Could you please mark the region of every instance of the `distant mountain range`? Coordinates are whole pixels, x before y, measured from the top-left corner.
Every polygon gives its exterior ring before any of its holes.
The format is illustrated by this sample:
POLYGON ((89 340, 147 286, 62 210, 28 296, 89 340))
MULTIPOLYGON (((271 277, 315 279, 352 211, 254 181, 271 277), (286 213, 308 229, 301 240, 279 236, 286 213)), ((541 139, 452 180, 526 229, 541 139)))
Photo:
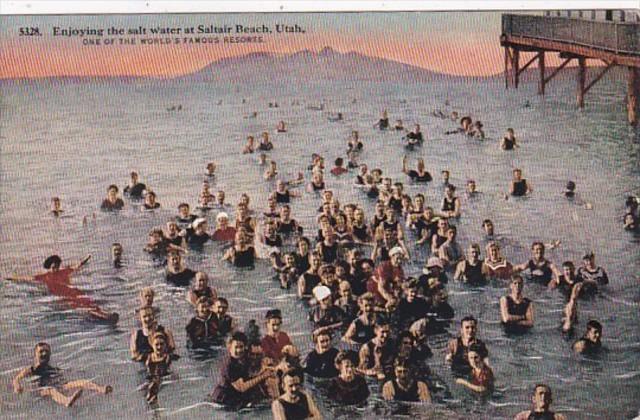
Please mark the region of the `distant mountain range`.
MULTIPOLYGON (((279 80, 285 78, 290 81, 310 81, 314 80, 357 81, 426 82, 437 80, 487 80, 495 78, 504 77, 502 73, 486 76, 470 77, 445 74, 431 71, 417 66, 401 63, 393 60, 369 56, 351 51, 344 53, 335 50, 330 47, 325 47, 318 52, 304 50, 289 54, 278 54, 267 52, 255 52, 244 55, 219 59, 192 73, 175 77, 168 80, 188 81, 222 81, 230 83, 240 83, 279 80)), ((40 81, 55 83, 72 83, 86 81, 108 81, 117 80, 121 82, 150 81, 155 80, 167 80, 163 78, 127 76, 111 77, 101 77, 63 76, 38 79, 40 81)), ((537 80, 538 75, 536 67, 526 70, 521 76, 521 81, 525 82, 537 80)), ((574 77, 574 69, 568 68, 559 74, 558 78, 574 77)), ((0 82, 28 82, 33 79, 4 79, 0 82)), ((552 68, 547 68, 547 74, 551 74, 552 68)))
POLYGON ((253 80, 276 80, 284 76, 289 80, 334 80, 423 82, 443 78, 464 78, 460 76, 454 76, 430 71, 416 66, 405 64, 392 60, 368 56, 354 52, 341 53, 329 47, 325 47, 318 52, 306 50, 284 55, 264 52, 252 53, 247 55, 220 59, 193 73, 178 78, 185 80, 212 81, 225 80, 231 82, 253 80))

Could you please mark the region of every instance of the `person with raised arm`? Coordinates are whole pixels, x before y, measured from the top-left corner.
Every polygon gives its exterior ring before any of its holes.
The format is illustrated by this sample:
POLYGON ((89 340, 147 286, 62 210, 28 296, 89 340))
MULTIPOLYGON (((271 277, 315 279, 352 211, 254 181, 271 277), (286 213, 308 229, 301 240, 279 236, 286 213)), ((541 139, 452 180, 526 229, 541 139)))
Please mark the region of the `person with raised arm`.
POLYGON ((91 317, 113 323, 117 323, 119 316, 116 312, 108 312, 100 308, 93 300, 86 296, 82 291, 71 286, 71 276, 87 263, 91 258, 91 253, 78 263, 61 268, 62 264, 62 259, 57 255, 52 255, 45 259, 43 266, 47 271, 42 273, 31 276, 19 276, 15 275, 5 277, 6 280, 18 282, 27 282, 40 284, 44 284, 49 292, 53 295, 61 298, 66 305, 76 309, 86 310, 91 317))

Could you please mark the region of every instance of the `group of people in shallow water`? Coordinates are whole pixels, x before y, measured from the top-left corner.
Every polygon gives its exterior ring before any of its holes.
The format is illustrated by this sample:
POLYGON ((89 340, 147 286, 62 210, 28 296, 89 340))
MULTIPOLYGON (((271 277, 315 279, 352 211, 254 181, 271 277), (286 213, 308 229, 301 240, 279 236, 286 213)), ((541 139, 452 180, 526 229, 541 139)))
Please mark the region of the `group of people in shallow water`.
MULTIPOLYGON (((184 288, 195 315, 185 327, 189 350, 202 357, 210 357, 211 349, 224 343, 228 352, 209 400, 234 410, 269 400, 275 419, 321 418, 312 394, 304 389, 304 378, 311 378, 323 397, 341 405, 364 405, 370 396, 372 383, 378 380, 383 400, 430 403, 440 390, 427 362, 435 356, 429 345, 430 337, 446 335, 457 311, 463 313, 459 334, 448 342, 444 357, 450 365, 455 384, 478 394, 492 393, 495 381, 487 346, 478 336, 478 322, 467 308, 453 308, 448 301, 447 284, 453 280, 478 289, 491 283, 508 287, 495 316, 504 326, 505 334, 526 334, 534 325, 534 303, 526 297, 525 288, 559 288, 567 302, 559 326, 565 334, 572 334, 578 317, 578 300, 591 298, 610 281, 605 270, 596 264, 594 252, 586 252, 578 269, 572 261, 564 261, 560 268, 545 257, 545 250, 559 246, 560 242, 533 242, 529 261, 514 265, 502 253, 501 241, 490 218, 483 221, 481 238, 464 249, 458 241, 457 221, 466 212, 446 169, 441 172, 442 202, 436 208, 427 205, 424 194, 407 195, 404 183, 384 176, 383 170, 355 163, 364 146, 358 132, 353 130, 347 144, 348 168, 340 157, 329 172, 334 179, 354 173, 354 186, 362 191, 363 200, 373 201, 375 210, 368 218, 362 204, 341 202, 325 181, 324 157, 313 154, 305 191, 318 197, 317 226, 303 226, 294 217, 295 200, 303 193, 294 190, 305 181, 302 171, 295 180, 282 180, 274 161, 262 154, 258 163, 268 167, 263 180, 275 183, 263 213, 252 207, 249 195, 243 193, 235 206, 228 204, 223 189, 213 194, 209 187, 215 180, 216 164, 208 163, 195 215, 188 203, 180 203, 177 214, 164 226, 151 229, 144 250, 157 265, 166 266, 165 279, 171 285, 184 288), (266 312, 263 323, 264 335, 255 319, 243 327, 229 314, 229 301, 216 292, 207 273, 186 268, 183 256, 186 252, 202 252, 210 240, 229 244, 220 258, 239 268, 251 268, 261 258, 273 266, 275 284, 284 289, 292 289, 308 306, 313 350, 302 356, 283 327, 292 315, 275 308, 266 312), (406 274, 404 267, 417 247, 428 255, 420 273, 406 274), (215 229, 209 229, 209 220, 215 220, 215 229)), ((163 380, 179 357, 172 330, 160 324, 152 287, 140 289, 140 304, 135 313, 140 325, 130 335, 131 359, 144 364, 147 371, 146 400, 156 404, 163 380)), ((15 392, 23 392, 22 380, 33 375, 40 394, 64 405, 72 406, 84 388, 107 394, 112 388, 84 380, 63 383, 55 379, 60 371, 48 365, 52 349, 45 343, 36 344, 34 364, 20 371, 13 383, 15 392)), ((120 315, 104 311, 70 284, 71 275, 90 260, 90 255, 77 264, 62 268, 62 259, 54 254, 43 263, 47 272, 31 276, 9 276, 9 280, 41 283, 67 304, 101 320, 116 323, 120 315)), ((151 212, 161 207, 154 192, 131 171, 129 183, 123 190, 132 204, 151 212)), ((516 419, 563 419, 551 411, 551 388, 540 383, 533 388, 533 409, 517 414, 516 419)), ((585 334, 571 346, 575 352, 594 355, 600 351, 603 325, 596 320, 588 320, 585 334)), ((415 184, 435 182, 421 158, 412 170, 404 157, 401 170, 415 184)), ((516 168, 506 198, 530 195, 534 189, 516 168)), ((100 208, 105 211, 121 211, 126 205, 116 185, 110 185, 100 208)), ((250 135, 241 153, 273 152, 276 146, 265 131, 258 146, 250 135)), ((482 124, 463 116, 458 132, 484 139, 482 124)), ((634 196, 626 202, 625 228, 637 229, 638 203, 634 196)), ((117 242, 111 248, 113 267, 122 268, 124 248, 117 242)), ((420 145, 425 141, 418 125, 404 137, 409 144, 420 145)), ((479 198, 475 180, 467 180, 464 199, 471 200, 479 198)), ((400 120, 391 128, 386 110, 375 128, 404 130, 400 120)), ((519 146, 511 128, 500 145, 506 151, 519 146)), ((58 217, 63 211, 59 199, 52 200, 52 213, 58 217)), ((576 183, 567 186, 566 197, 572 200, 576 183)), ((435 113, 437 117, 459 120, 456 114, 435 113)), ((276 132, 286 132, 286 124, 279 122, 276 132)))

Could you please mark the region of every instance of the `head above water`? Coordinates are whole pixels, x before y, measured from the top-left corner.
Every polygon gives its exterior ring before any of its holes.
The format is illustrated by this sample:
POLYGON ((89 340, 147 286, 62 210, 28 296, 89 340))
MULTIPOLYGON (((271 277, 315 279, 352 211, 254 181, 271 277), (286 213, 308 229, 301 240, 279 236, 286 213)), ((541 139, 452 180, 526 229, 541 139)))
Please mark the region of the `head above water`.
POLYGON ((51 255, 44 261, 43 266, 46 269, 54 268, 55 269, 59 268, 62 262, 62 259, 57 255, 51 255))

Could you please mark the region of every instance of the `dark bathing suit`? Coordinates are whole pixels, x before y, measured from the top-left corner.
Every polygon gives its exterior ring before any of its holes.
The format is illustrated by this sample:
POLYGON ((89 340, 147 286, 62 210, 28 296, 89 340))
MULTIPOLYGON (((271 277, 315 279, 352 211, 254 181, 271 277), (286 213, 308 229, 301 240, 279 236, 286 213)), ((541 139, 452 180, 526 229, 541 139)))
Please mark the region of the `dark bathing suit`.
POLYGON ((406 390, 402 389, 397 383, 396 380, 392 380, 391 383, 394 390, 394 400, 398 401, 415 402, 419 401, 418 388, 418 381, 413 381, 410 387, 406 390))
POLYGON ((187 268, 182 271, 177 273, 172 273, 167 270, 166 276, 166 280, 170 283, 175 286, 181 287, 185 287, 190 285, 190 281, 195 277, 196 272, 187 268))
POLYGON ((522 179, 519 181, 514 181, 513 187, 513 191, 512 195, 515 196, 525 196, 527 191, 527 184, 526 179, 522 179))
MULTIPOLYGON (((525 316, 530 305, 531 301, 527 298, 523 298, 520 303, 516 303, 511 296, 506 296, 507 304, 508 311, 509 315, 525 316)), ((505 322, 507 323, 502 323, 506 333, 519 333, 527 331, 528 327, 523 326, 519 325, 515 322, 505 322)))
POLYGON ((555 420, 555 413, 550 411, 545 412, 543 413, 539 413, 535 412, 532 410, 527 418, 529 420, 555 420))
POLYGON ((479 260, 476 265, 471 265, 467 259, 465 263, 464 275, 466 279, 466 284, 473 286, 483 286, 487 284, 486 276, 482 273, 482 269, 483 261, 479 260))
POLYGON ((547 260, 543 260, 542 265, 538 265, 532 260, 528 261, 527 268, 530 272, 530 279, 535 282, 546 286, 550 282, 552 278, 553 272, 550 266, 550 262, 547 260), (540 273, 535 272, 539 271, 540 273))
POLYGON ((278 399, 284 410, 286 420, 303 420, 309 417, 310 413, 309 407, 309 403, 307 397, 304 393, 296 393, 299 399, 296 403, 292 403, 284 400, 282 397, 278 399))

